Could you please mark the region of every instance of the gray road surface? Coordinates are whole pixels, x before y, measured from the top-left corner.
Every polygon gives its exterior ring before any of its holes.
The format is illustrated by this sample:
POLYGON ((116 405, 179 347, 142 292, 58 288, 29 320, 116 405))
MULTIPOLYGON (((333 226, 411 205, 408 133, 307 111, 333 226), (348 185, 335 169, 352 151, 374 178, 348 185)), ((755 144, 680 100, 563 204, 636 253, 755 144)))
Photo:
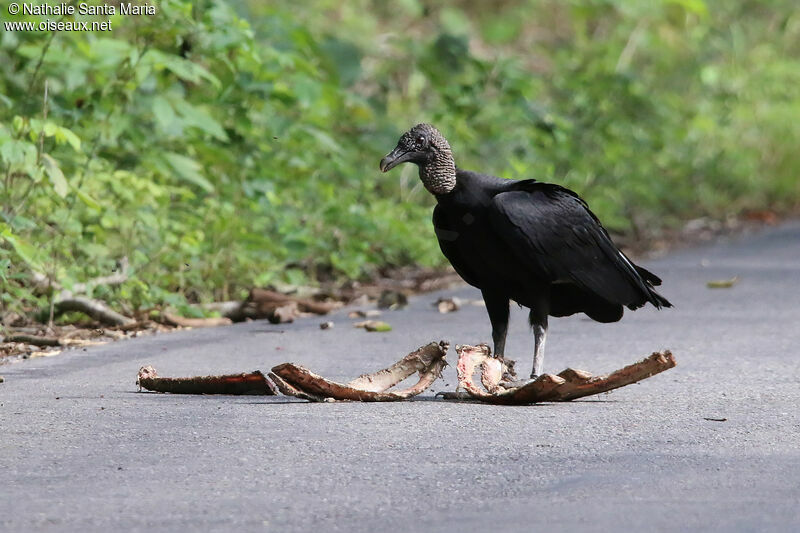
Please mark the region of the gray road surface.
MULTIPOLYGON (((277 397, 195 397, 137 393, 133 380, 140 365, 153 364, 163 376, 262 370, 284 361, 299 362, 328 377, 346 379, 384 366, 431 339, 473 344, 491 338, 484 309, 473 306, 442 316, 430 305, 441 293, 415 297, 408 309, 385 314, 394 331, 375 334, 352 328, 344 312, 334 315, 335 329, 322 332, 317 318, 279 327, 261 322, 150 337, 0 367, 6 382, 0 385, 0 530, 5 531, 430 531, 706 531, 798 531, 800 522, 800 223, 647 262, 665 280, 663 292, 677 308, 660 312, 650 308, 627 314, 621 323, 606 326, 576 317, 552 320, 545 369, 554 373, 570 365, 596 372, 614 370, 657 349, 672 348, 680 366, 650 380, 582 402, 515 407, 436 401, 430 393, 413 401, 391 404, 310 404, 277 397), (707 290, 706 281, 738 275, 741 281, 731 289, 707 290)), ((524 373, 529 370, 532 342, 522 310, 514 310, 507 355, 518 358, 524 373)), ((456 371, 450 366, 433 391, 453 388, 456 371)), ((478 293, 466 288, 445 293, 474 298, 478 293)))

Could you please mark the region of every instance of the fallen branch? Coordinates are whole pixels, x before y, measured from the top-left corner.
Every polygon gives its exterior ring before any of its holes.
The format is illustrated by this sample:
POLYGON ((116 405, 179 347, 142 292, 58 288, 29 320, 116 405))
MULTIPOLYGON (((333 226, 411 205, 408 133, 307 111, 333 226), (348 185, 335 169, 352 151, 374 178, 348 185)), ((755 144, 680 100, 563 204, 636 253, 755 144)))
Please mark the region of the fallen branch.
POLYGON ((546 401, 567 401, 608 391, 637 382, 674 367, 676 363, 671 351, 655 352, 645 359, 607 375, 593 376, 585 371, 568 368, 557 375, 545 374, 533 381, 522 386, 512 386, 502 380, 507 371, 507 366, 504 361, 491 357, 489 346, 483 345, 476 346, 455 346, 459 357, 457 367, 459 387, 465 390, 469 396, 485 402, 499 404, 527 404, 546 401), (480 371, 483 388, 476 385, 473 380, 476 370, 480 371))
POLYGON ((290 302, 297 302, 300 311, 323 315, 342 306, 337 302, 317 302, 312 300, 300 298, 295 298, 272 290, 257 288, 252 288, 246 301, 257 304, 261 309, 269 309, 282 306, 290 302))
POLYGON ((24 343, 39 346, 61 346, 62 344, 60 339, 53 337, 43 337, 34 335, 20 334, 15 334, 3 338, 1 342, 13 342, 24 343))
POLYGON ((446 365, 445 356, 449 346, 448 342, 442 341, 438 343, 433 342, 418 349, 391 366, 375 373, 363 375, 345 384, 334 382, 320 376, 303 367, 288 363, 281 364, 273 368, 269 375, 284 394, 300 397, 312 401, 337 400, 370 401, 396 401, 408 399, 419 394, 425 390, 438 378, 446 365), (393 391, 388 390, 415 373, 419 372, 419 381, 409 388, 393 391))
POLYGON ((239 395, 277 395, 274 385, 259 371, 248 373, 214 376, 205 376, 186 378, 171 378, 159 377, 155 369, 151 365, 140 368, 136 382, 139 388, 157 392, 180 394, 216 394, 239 395))
POLYGON ((199 328, 204 327, 214 327, 224 325, 228 325, 232 323, 232 319, 225 317, 195 318, 190 318, 177 315, 167 312, 162 312, 162 317, 168 322, 173 325, 185 327, 199 328))
POLYGON ((61 314, 65 312, 74 311, 81 312, 102 323, 115 326, 128 326, 137 322, 133 319, 125 316, 109 308, 102 302, 84 297, 73 297, 73 298, 62 300, 55 303, 54 310, 54 314, 61 314))

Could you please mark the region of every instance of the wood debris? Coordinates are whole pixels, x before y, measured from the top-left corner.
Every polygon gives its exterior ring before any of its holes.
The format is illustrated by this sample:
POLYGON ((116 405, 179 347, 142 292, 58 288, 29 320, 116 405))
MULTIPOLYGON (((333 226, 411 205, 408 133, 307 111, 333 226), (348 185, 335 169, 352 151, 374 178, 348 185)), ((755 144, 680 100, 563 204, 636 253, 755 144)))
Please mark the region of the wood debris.
POLYGON ((405 400, 419 394, 428 388, 441 374, 446 365, 445 356, 450 345, 445 341, 433 342, 421 347, 389 367, 371 374, 365 374, 345 384, 335 382, 318 375, 303 367, 290 363, 285 363, 272 368, 269 376, 282 393, 313 401, 347 400, 372 402, 405 400), (401 390, 389 391, 392 387, 412 376, 415 372, 419 374, 419 381, 410 387, 401 390))
POLYGON ((167 323, 177 326, 196 328, 209 327, 213 327, 232 324, 232 319, 225 317, 193 318, 184 317, 182 316, 167 312, 162 312, 161 315, 167 323))
MULTIPOLYGON (((459 357, 457 367, 459 386, 471 397, 487 403, 517 405, 548 401, 567 401, 608 391, 637 382, 674 367, 676 363, 671 351, 655 352, 645 359, 607 375, 595 376, 585 371, 568 368, 557 375, 545 374, 530 382, 521 386, 509 384, 504 377, 508 372, 508 368, 503 360, 492 357, 488 345, 482 344, 477 346, 465 345, 455 346, 459 357), (481 387, 474 382, 474 373, 480 371, 481 387)), ((446 398, 458 397, 452 394, 445 394, 446 398)))
POLYGON ((136 382, 138 388, 156 392, 179 394, 216 394, 239 395, 274 395, 278 393, 273 384, 259 370, 254 372, 216 376, 204 376, 181 378, 160 377, 152 366, 144 366, 139 370, 136 382))
POLYGON ((461 308, 461 300, 457 298, 439 298, 433 305, 438 308, 439 313, 444 314, 457 311, 461 308))
POLYGON ((219 310, 222 315, 236 322, 252 319, 260 319, 265 318, 274 323, 288 323, 299 317, 313 315, 324 315, 344 305, 339 301, 318 301, 308 298, 297 297, 266 289, 258 288, 252 288, 246 300, 242 302, 224 302, 205 306, 209 308, 219 310))

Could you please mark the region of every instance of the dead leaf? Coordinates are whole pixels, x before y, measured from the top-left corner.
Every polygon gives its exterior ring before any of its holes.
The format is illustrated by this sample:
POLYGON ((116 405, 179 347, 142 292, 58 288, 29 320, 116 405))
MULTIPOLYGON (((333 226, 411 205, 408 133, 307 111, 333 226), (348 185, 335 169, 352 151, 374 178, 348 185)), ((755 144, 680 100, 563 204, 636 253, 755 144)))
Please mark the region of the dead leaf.
POLYGON ((439 312, 443 314, 454 312, 459 310, 461 306, 461 301, 456 298, 439 298, 435 304, 439 312))
POLYGON ((378 307, 382 309, 389 309, 393 310, 403 308, 409 303, 406 295, 399 291, 386 289, 388 290, 383 290, 378 299, 378 307))
POLYGON ((353 327, 363 328, 371 332, 387 332, 392 330, 391 326, 387 323, 382 321, 369 320, 355 323, 353 327))
POLYGON ((722 288, 730 288, 734 286, 738 281, 738 275, 731 278, 724 280, 714 280, 707 282, 707 288, 713 289, 722 288))

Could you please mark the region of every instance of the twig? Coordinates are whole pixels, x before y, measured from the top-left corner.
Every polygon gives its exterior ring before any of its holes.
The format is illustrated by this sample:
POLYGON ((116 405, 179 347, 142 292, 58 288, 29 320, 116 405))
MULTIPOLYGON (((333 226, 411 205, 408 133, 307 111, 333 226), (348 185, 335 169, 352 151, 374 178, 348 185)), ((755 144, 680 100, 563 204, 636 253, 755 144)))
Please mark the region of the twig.
POLYGON ((47 111, 48 89, 49 84, 47 79, 45 79, 44 87, 43 104, 43 117, 42 128, 39 135, 39 149, 37 155, 37 165, 41 164, 41 158, 43 153, 44 137, 45 124, 47 120, 47 111))

